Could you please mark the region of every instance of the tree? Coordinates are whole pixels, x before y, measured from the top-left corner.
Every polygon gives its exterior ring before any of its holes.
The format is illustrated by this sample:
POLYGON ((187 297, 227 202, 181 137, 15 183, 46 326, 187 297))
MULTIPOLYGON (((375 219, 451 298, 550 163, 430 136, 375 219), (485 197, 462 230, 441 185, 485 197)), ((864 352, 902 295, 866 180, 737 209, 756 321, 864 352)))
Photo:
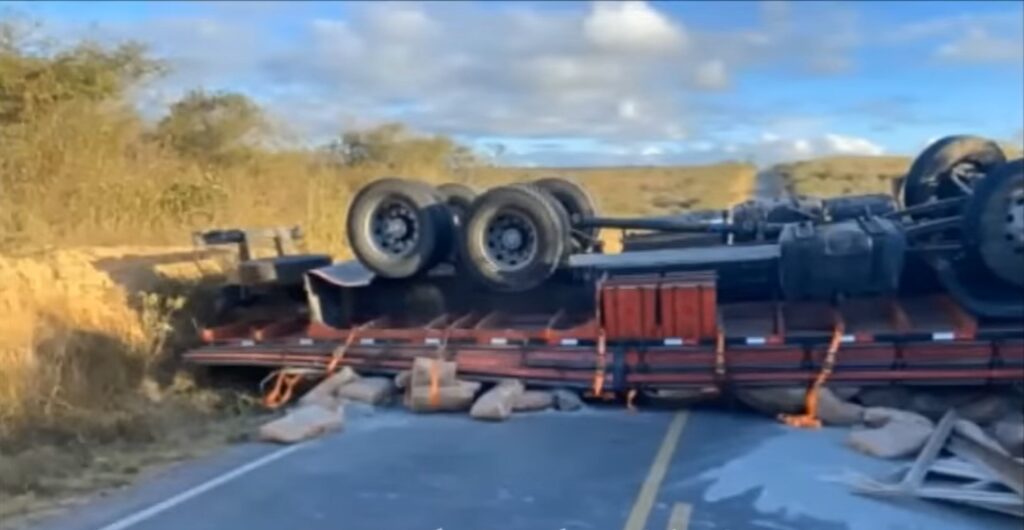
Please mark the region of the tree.
POLYGON ((427 136, 413 134, 401 123, 388 123, 368 129, 349 131, 342 134, 340 138, 327 146, 327 150, 348 166, 377 166, 397 171, 404 170, 416 170, 422 168, 434 168, 447 171, 464 168, 476 164, 476 158, 471 150, 454 142, 451 138, 439 135, 427 136))
POLYGON ((252 148, 268 130, 268 124, 261 108, 242 94, 226 92, 209 93, 202 90, 193 90, 182 99, 172 105, 167 116, 158 123, 156 130, 157 139, 183 155, 208 163, 228 163, 249 156, 252 148))
POLYGON ((149 77, 164 72, 164 64, 148 56, 145 47, 135 43, 126 43, 113 47, 105 47, 95 43, 86 42, 55 52, 43 43, 33 42, 26 26, 11 22, 0 21, 0 126, 24 122, 43 115, 64 103, 75 101, 90 103, 122 100, 128 88, 149 77))

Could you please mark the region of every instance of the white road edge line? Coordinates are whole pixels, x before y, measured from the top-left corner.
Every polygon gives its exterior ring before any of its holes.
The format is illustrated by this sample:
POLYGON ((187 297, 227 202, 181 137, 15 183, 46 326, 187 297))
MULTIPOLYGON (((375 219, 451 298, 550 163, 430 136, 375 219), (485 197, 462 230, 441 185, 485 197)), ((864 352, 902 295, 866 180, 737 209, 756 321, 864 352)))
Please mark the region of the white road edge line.
POLYGON ((243 465, 178 494, 154 505, 102 527, 98 530, 125 530, 204 493, 286 456, 305 446, 307 444, 298 444, 279 449, 258 459, 243 465))

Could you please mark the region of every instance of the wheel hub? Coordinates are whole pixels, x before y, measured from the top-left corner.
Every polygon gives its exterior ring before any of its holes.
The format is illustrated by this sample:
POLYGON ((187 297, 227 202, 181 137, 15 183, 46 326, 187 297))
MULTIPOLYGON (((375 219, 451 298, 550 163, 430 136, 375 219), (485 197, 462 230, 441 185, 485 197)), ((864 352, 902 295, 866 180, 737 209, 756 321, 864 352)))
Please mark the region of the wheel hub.
POLYGON ((517 212, 503 212, 495 216, 486 227, 485 236, 486 241, 485 256, 492 264, 504 271, 513 271, 523 268, 533 257, 537 251, 537 231, 531 219, 517 212))
POLYGON ((399 200, 395 200, 381 204, 374 213, 371 220, 371 227, 374 245, 384 253, 392 255, 402 255, 412 251, 417 241, 419 233, 414 207, 399 200))
POLYGON ((408 232, 408 227, 404 219, 398 218, 390 218, 385 223, 384 232, 386 236, 395 239, 399 239, 405 236, 408 232))
POLYGON ((506 250, 517 250, 521 248, 524 242, 524 237, 521 231, 517 228, 508 228, 501 233, 501 242, 506 250))

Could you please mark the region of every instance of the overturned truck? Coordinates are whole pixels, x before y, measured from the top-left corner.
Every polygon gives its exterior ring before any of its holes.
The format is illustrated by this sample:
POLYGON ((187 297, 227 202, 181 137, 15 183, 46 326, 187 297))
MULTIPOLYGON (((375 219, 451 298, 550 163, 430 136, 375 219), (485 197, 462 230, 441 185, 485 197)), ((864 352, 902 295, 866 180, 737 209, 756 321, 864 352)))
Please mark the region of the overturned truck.
MULTIPOLYGON (((598 396, 676 388, 721 388, 729 385, 856 384, 1019 384, 1024 382, 1024 160, 1008 160, 995 142, 956 135, 935 142, 916 158, 895 194, 813 198, 754 199, 722 211, 703 211, 658 218, 602 218, 584 189, 568 180, 548 179, 493 188, 480 194, 463 185, 433 186, 393 177, 372 182, 357 194, 348 210, 347 235, 357 259, 328 265, 322 255, 290 255, 241 262, 240 271, 259 270, 250 281, 227 287, 226 320, 203 331, 204 346, 184 354, 187 361, 203 365, 260 366, 316 375, 347 365, 364 372, 395 373, 409 368, 416 356, 456 361, 460 377, 485 381, 514 377, 539 386, 576 387, 598 396), (623 252, 605 254, 597 232, 603 229, 623 230, 623 252)), ((199 240, 218 242, 217 232, 201 234, 199 240)))

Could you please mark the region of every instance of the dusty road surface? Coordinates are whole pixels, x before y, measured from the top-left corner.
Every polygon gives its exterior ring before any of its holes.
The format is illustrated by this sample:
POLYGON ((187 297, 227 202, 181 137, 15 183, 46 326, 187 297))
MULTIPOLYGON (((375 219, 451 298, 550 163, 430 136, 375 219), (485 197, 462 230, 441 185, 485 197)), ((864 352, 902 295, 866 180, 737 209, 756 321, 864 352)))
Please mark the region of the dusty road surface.
POLYGON ((831 479, 849 470, 881 474, 896 464, 858 455, 842 445, 844 430, 798 431, 778 425, 770 419, 717 411, 637 411, 602 409, 568 413, 548 412, 517 416, 502 424, 479 423, 462 416, 417 416, 395 409, 351 419, 347 431, 297 446, 240 445, 212 458, 183 465, 32 528, 36 530, 280 530, 284 529, 425 530, 722 529, 866 530, 889 529, 1019 529, 1017 521, 935 504, 900 505, 852 495, 831 479))

